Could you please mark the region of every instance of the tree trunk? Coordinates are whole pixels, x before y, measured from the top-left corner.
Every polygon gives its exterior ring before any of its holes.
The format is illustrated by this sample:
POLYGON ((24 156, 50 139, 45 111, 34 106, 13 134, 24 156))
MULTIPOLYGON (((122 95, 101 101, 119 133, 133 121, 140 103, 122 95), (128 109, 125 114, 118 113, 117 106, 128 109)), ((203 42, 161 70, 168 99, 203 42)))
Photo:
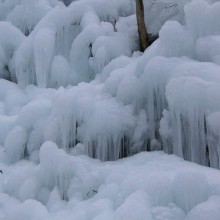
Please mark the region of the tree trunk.
POLYGON ((136 0, 136 13, 138 29, 140 45, 140 50, 143 52, 149 45, 149 39, 146 26, 145 24, 144 15, 144 7, 143 0, 136 0))

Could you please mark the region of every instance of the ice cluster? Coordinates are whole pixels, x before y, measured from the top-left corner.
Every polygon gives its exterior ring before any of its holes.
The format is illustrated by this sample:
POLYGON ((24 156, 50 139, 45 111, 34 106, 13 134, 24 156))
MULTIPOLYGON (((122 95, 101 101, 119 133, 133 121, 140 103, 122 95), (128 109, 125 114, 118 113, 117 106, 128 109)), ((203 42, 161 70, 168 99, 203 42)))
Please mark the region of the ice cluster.
POLYGON ((160 37, 143 53, 138 52, 139 47, 134 0, 63 0, 0 0, 0 169, 4 173, 0 173, 0 218, 6 220, 58 219, 101 220, 123 219, 134 220, 193 220, 202 219, 219 220, 220 188, 219 172, 186 162, 179 158, 158 152, 138 154, 130 158, 114 162, 99 162, 117 160, 144 151, 162 151, 202 165, 220 169, 220 4, 219 0, 144 0, 147 29, 151 35, 160 37))
MULTIPOLYGON (((46 141, 54 141, 59 147, 69 151, 79 143, 85 146, 84 153, 102 160, 115 160, 145 150, 163 150, 168 153, 173 153, 188 160, 216 168, 220 168, 219 155, 219 143, 220 131, 217 122, 219 118, 220 106, 219 101, 220 79, 219 72, 220 30, 219 17, 220 3, 209 1, 145 1, 146 14, 151 13, 146 19, 153 27, 161 27, 158 40, 142 54, 135 52, 138 48, 137 27, 134 12, 134 2, 122 0, 106 4, 103 0, 88 1, 84 0, 72 2, 67 8, 62 2, 54 1, 31 1, 21 1, 10 5, 6 2, 2 2, 0 9, 5 7, 9 10, 0 23, 1 36, 0 41, 1 95, 1 112, 0 119, 3 126, 0 131, 0 142, 6 149, 9 159, 14 162, 25 157, 29 157, 35 162, 39 161, 39 151, 42 144, 46 141), (20 15, 20 10, 30 12, 29 7, 36 9, 31 15, 23 13, 24 19, 20 15), (18 146, 11 139, 17 140, 21 136, 18 146), (14 145, 17 150, 13 151, 14 145), (17 17, 24 20, 19 21, 17 17), (8 83, 5 79, 12 81, 8 83)), ((151 32, 159 34, 157 30, 151 32)))
POLYGON ((12 166, 8 166, 1 163, 1 167, 5 172, 1 174, 0 185, 0 218, 3 220, 36 220, 40 219, 45 220, 60 220, 64 219, 93 220, 101 219, 108 220, 122 219, 137 220, 193 220, 202 219, 219 220, 220 196, 220 184, 219 171, 187 162, 175 156, 166 154, 161 152, 143 152, 132 157, 114 162, 103 162, 95 160, 83 155, 75 155, 76 152, 67 153, 58 147, 55 143, 48 141, 43 144, 40 150, 40 165, 38 166, 29 161, 25 160, 19 162, 12 166))

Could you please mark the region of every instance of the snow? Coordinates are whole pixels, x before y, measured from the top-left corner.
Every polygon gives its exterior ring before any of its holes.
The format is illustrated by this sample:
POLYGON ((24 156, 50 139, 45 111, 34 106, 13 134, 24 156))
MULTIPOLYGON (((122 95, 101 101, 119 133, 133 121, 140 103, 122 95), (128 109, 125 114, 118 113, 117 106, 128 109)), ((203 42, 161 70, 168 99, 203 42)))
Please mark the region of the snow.
POLYGON ((0 220, 30 220, 34 219, 53 220, 69 219, 86 220, 111 220, 115 219, 142 220, 176 220, 219 219, 220 187, 219 169, 220 165, 220 76, 220 1, 213 0, 144 0, 146 21, 148 32, 159 37, 144 53, 138 52, 139 46, 134 0, 80 0, 76 1, 40 0, 0 0, 0 167, 0 220), (157 151, 149 153, 141 151, 157 151))
POLYGON ((4 143, 6 154, 10 161, 11 162, 16 162, 24 158, 25 154, 25 145, 27 141, 27 135, 25 131, 22 127, 16 126, 18 127, 15 127, 8 133, 4 143))
POLYGON ((35 37, 34 44, 34 57, 36 72, 36 78, 37 84, 41 87, 47 87, 47 81, 49 73, 50 66, 52 62, 55 44, 55 34, 53 30, 47 29, 41 29, 37 34, 35 37))
POLYGON ((40 203, 34 200, 28 200, 23 203, 19 205, 12 211, 11 212, 7 218, 11 220, 19 220, 30 219, 34 220, 41 219, 47 219, 47 209, 40 203))
POLYGON ((186 219, 188 220, 195 219, 195 217, 200 219, 202 219, 200 220, 209 218, 214 220, 219 218, 220 213, 219 212, 219 206, 220 202, 219 197, 212 196, 209 200, 202 203, 196 207, 187 215, 186 219))
POLYGON ((18 28, 27 36, 34 28, 34 27, 39 21, 47 12, 50 8, 50 5, 48 4, 42 3, 41 1, 33 0, 22 0, 20 4, 20 5, 15 6, 12 11, 8 14, 6 20, 11 22, 12 24, 18 28))
POLYGON ((174 180, 174 199, 178 205, 179 206, 186 212, 188 212, 195 206, 202 202, 207 200, 207 191, 207 187, 208 183, 207 182, 206 177, 200 174, 191 172, 185 172, 187 173, 182 173, 176 176, 174 180))
POLYGON ((68 82, 73 82, 77 79, 74 78, 77 77, 73 75, 70 67, 69 64, 65 58, 61 55, 56 55, 58 56, 54 56, 51 66, 51 73, 50 80, 51 84, 50 86, 54 88, 58 88, 61 86, 67 87, 66 86, 70 83, 68 82))
POLYGON ((34 219, 38 218, 50 220, 51 219, 70 219, 74 218, 87 220, 92 219, 116 219, 127 218, 131 220, 137 219, 141 220, 146 218, 154 220, 160 219, 175 220, 196 219, 201 216, 201 218, 207 216, 213 220, 217 219, 220 195, 219 190, 220 182, 219 171, 187 162, 173 155, 167 155, 161 152, 143 153, 115 162, 103 162, 89 158, 86 156, 72 156, 61 150, 52 142, 47 142, 42 145, 40 156, 40 166, 31 162, 23 160, 13 166, 3 165, 3 174, 1 174, 1 196, 3 204, 0 211, 2 218, 10 220, 15 219, 34 219))

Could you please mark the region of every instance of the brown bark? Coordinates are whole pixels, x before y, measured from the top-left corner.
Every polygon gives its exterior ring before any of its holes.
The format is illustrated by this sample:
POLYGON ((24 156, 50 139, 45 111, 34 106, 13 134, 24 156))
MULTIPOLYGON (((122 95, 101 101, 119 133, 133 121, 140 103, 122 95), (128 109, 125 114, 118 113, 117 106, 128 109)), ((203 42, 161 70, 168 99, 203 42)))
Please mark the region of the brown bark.
POLYGON ((144 7, 143 0, 136 0, 136 13, 138 29, 140 45, 140 50, 143 52, 149 45, 149 37, 147 31, 146 24, 145 26, 144 13, 144 7))

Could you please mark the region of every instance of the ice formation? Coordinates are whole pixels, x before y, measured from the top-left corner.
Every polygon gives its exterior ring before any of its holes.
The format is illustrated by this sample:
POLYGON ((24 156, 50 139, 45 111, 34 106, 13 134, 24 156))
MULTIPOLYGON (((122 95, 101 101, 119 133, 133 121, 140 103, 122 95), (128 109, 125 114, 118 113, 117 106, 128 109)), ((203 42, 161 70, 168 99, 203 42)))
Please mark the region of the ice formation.
POLYGON ((5 220, 26 219, 33 220, 37 219, 50 220, 55 219, 60 220, 64 218, 68 220, 75 218, 80 220, 103 219, 109 220, 120 219, 125 217, 130 220, 143 220, 147 218, 154 220, 162 219, 173 220, 187 220, 206 219, 217 220, 219 216, 219 205, 220 193, 219 188, 220 184, 219 171, 207 168, 187 162, 173 155, 168 155, 161 152, 153 152, 149 153, 143 152, 135 156, 114 162, 103 162, 92 159, 86 156, 72 155, 68 154, 63 150, 58 148, 54 142, 45 142, 41 148, 40 153, 40 166, 24 160, 17 163, 12 166, 3 165, 4 172, 1 176, 0 183, 0 205, 1 203, 0 215, 1 219, 5 220))
POLYGON ((144 151, 162 151, 202 165, 220 169, 220 95, 220 2, 216 0, 144 0, 146 25, 150 34, 159 38, 143 53, 138 52, 138 39, 134 0, 62 0, 0 0, 0 166, 0 200, 0 218, 10 220, 19 219, 56 219, 103 220, 121 219, 140 220, 148 218, 150 220, 192 220, 203 219, 218 220, 219 213, 220 182, 217 171, 191 164, 175 157, 158 152, 141 154, 115 162, 99 162, 116 160, 144 151), (88 155, 99 160, 90 159, 88 155), (29 210, 33 205, 35 210, 29 210))
POLYGON ((163 150, 168 153, 173 153, 188 160, 213 167, 219 168, 219 134, 219 130, 213 122, 212 115, 217 115, 220 110, 217 100, 219 92, 219 27, 216 23, 219 19, 219 3, 210 1, 145 1, 146 18, 151 33, 159 33, 159 39, 142 54, 135 52, 138 48, 138 40, 134 10, 134 4, 130 1, 113 1, 107 5, 102 0, 67 2, 49 1, 36 1, 22 1, 9 5, 5 2, 1 3, 1 7, 5 7, 9 10, 0 23, 0 27, 3 33, 0 38, 0 59, 1 77, 18 83, 19 87, 2 80, 5 90, 1 95, 1 119, 5 128, 0 131, 1 143, 4 143, 8 132, 16 126, 20 126, 27 133, 27 142, 24 147, 27 155, 35 161, 39 161, 39 152, 41 144, 48 140, 54 141, 59 147, 68 150, 80 143, 85 145, 85 151, 91 156, 104 160, 114 160, 144 150, 163 150), (15 20, 19 16, 23 7, 29 7, 34 8, 33 16, 24 13, 26 22, 30 18, 30 25, 21 20, 15 20), (41 95, 45 96, 43 101, 39 101, 41 95), (151 30, 151 25, 159 29, 151 30), (36 84, 38 88, 33 86, 28 84, 36 84), (207 22, 202 20, 208 18, 207 22))
POLYGON ((25 147, 27 140, 27 135, 25 131, 25 130, 18 126, 16 127, 15 127, 8 133, 4 144, 6 152, 6 154, 11 162, 16 162, 24 158, 25 154, 25 147))

